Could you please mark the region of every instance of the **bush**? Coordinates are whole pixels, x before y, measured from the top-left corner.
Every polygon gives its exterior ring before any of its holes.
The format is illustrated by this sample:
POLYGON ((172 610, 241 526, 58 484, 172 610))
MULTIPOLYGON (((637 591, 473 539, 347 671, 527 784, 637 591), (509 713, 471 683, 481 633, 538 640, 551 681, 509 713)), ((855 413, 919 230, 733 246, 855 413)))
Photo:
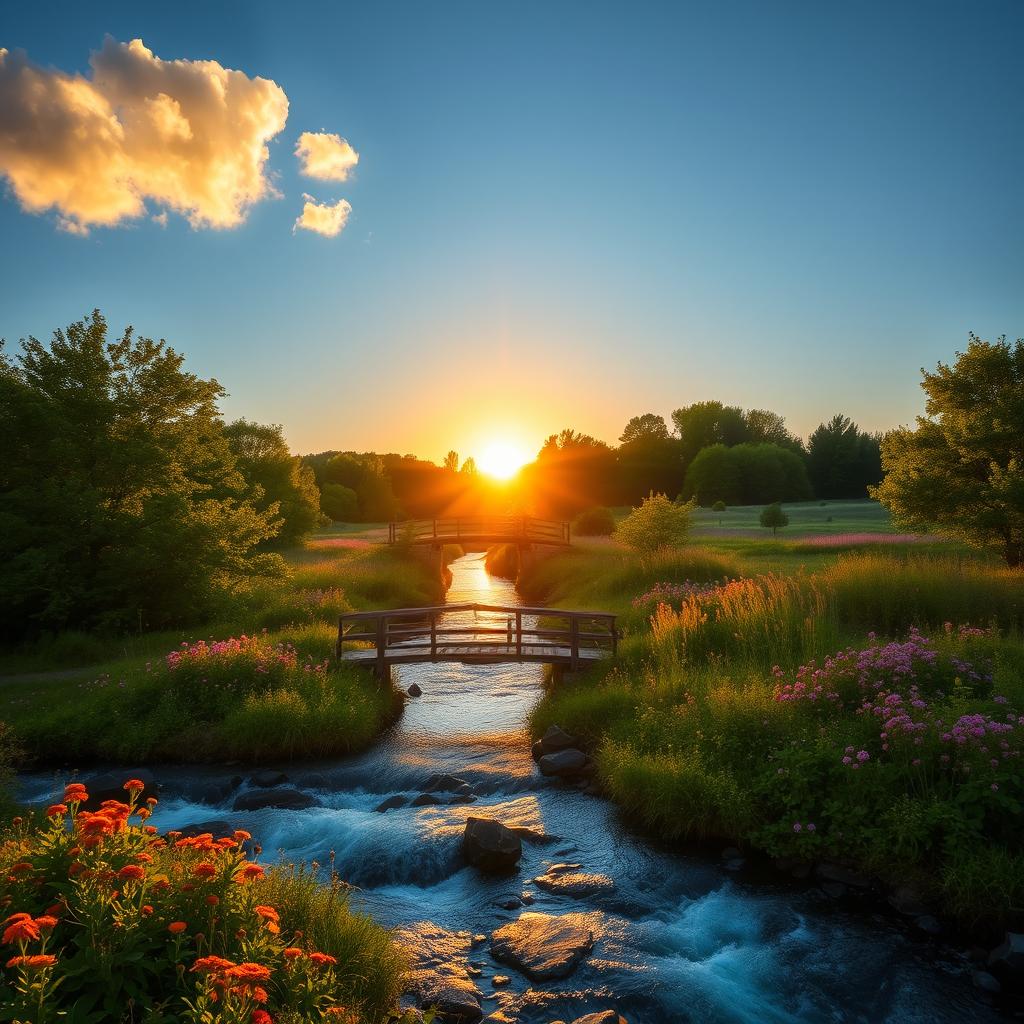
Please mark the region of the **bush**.
POLYGON ((722 512, 726 511, 727 507, 726 503, 722 499, 716 500, 712 506, 712 510, 716 512, 722 512))
POLYGON ((772 529, 773 536, 777 534, 777 530, 786 526, 789 524, 789 516, 784 512, 780 503, 776 502, 765 507, 761 512, 759 518, 760 526, 772 529))
POLYGON ((44 820, 16 821, 0 846, 0 901, 11 912, 4 924, 3 941, 17 952, 6 964, 0 995, 0 1017, 44 1024, 71 1015, 74 1020, 172 1019, 186 1024, 266 1024, 270 1021, 361 1021, 375 1019, 392 1004, 404 964, 382 930, 350 912, 337 885, 317 893, 308 874, 284 871, 270 874, 241 851, 247 832, 218 839, 209 834, 186 838, 173 831, 163 838, 149 821, 155 797, 141 803, 142 782, 127 781, 127 803, 107 800, 97 812, 84 810, 88 795, 80 783, 67 786, 63 800, 48 809, 44 820))
POLYGON ((582 536, 609 536, 614 533, 616 524, 612 511, 608 507, 598 506, 581 512, 572 523, 572 530, 575 535, 582 536))
POLYGON ((650 494, 639 507, 633 509, 616 527, 615 536, 628 546, 643 553, 650 553, 671 547, 681 546, 686 541, 690 527, 690 515, 695 506, 693 502, 682 505, 672 502, 663 494, 650 494))

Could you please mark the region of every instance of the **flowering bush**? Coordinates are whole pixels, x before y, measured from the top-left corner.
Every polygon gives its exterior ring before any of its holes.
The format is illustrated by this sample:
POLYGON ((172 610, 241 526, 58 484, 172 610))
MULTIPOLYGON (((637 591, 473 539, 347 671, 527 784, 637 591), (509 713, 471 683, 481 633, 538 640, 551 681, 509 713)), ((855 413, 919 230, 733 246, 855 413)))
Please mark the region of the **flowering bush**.
POLYGON ((329 953, 311 948, 301 933, 284 934, 278 909, 260 899, 264 868, 242 852, 250 834, 238 830, 231 836, 160 834, 149 821, 156 798, 140 802, 143 782, 128 779, 125 802, 109 800, 90 811, 84 785, 67 785, 62 801, 47 808, 43 824, 17 819, 0 847, 0 911, 4 916, 0 940, 6 948, 0 992, 0 1019, 44 1023, 60 1019, 73 1010, 75 1020, 163 1019, 200 1024, 266 1024, 284 1020, 357 1022, 363 1018, 358 1008, 347 1008, 338 997, 346 965, 329 953))
POLYGON ((728 582, 727 580, 698 583, 687 580, 681 583, 661 582, 656 583, 645 592, 633 598, 632 607, 639 610, 652 610, 657 606, 663 604, 669 606, 680 605, 691 598, 699 598, 709 595, 718 588, 728 582))

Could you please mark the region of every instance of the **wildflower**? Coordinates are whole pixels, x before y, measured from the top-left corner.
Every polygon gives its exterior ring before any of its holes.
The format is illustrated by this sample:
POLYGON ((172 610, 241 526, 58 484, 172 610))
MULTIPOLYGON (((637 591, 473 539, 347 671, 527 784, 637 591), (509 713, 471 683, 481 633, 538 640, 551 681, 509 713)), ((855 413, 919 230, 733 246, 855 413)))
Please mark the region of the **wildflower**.
POLYGON ((862 763, 867 762, 870 758, 870 754, 865 750, 860 750, 857 754, 857 760, 862 763))
POLYGON ((242 882, 253 880, 258 878, 262 878, 265 872, 262 866, 254 863, 248 863, 238 873, 237 879, 242 882))
POLYGON ((33 865, 29 862, 22 861, 14 864, 10 869, 12 874, 25 873, 34 870, 33 865))
POLYGON ((802 825, 799 821, 793 824, 793 832, 798 833, 802 831, 802 825))
POLYGON ((16 919, 8 918, 9 923, 2 934, 2 942, 6 944, 27 941, 33 941, 40 938, 40 928, 29 915, 15 915, 16 919))
POLYGON ((309 954, 309 961, 315 966, 320 967, 335 966, 337 963, 337 959, 330 955, 319 952, 314 952, 309 954))
POLYGON ((272 1024, 272 1016, 263 1009, 255 1009, 252 1014, 250 1019, 252 1024, 272 1024))
POLYGON ((179 935, 185 931, 187 927, 186 921, 176 921, 168 924, 168 931, 175 935, 179 935))
POLYGON ((145 916, 150 916, 153 912, 153 906, 146 904, 141 907, 141 913, 145 916))
POLYGON ((213 863, 207 862, 202 862, 193 869, 193 873, 196 877, 205 878, 209 878, 216 875, 216 867, 213 863))
POLYGON ((143 881, 145 878, 145 869, 141 866, 137 864, 129 864, 121 868, 117 874, 118 878, 125 880, 143 881))
POLYGON ((47 808, 46 813, 45 811, 47 817, 57 817, 66 815, 68 811, 66 804, 62 803, 56 803, 47 808))
POLYGON ((259 916, 267 920, 275 923, 279 923, 279 914, 274 908, 262 905, 253 906, 253 911, 259 916))
POLYGON ((126 781, 123 786, 124 790, 130 793, 142 792, 145 788, 145 783, 138 779, 133 778, 126 781))
POLYGON ((57 960, 55 956, 47 954, 35 954, 37 955, 16 956, 7 961, 6 967, 20 967, 32 970, 41 970, 51 967, 56 964, 57 960))
POLYGON ((211 906, 216 906, 219 904, 220 900, 218 896, 214 894, 210 894, 206 896, 206 903, 211 906))
POLYGON ((808 823, 806 827, 808 832, 812 832, 816 831, 816 825, 813 823, 808 823))
POLYGON ((269 981, 272 975, 268 967, 252 962, 246 962, 232 967, 226 972, 230 978, 243 984, 251 984, 269 981))
POLYGON ((990 787, 992 791, 998 791, 1000 786, 996 783, 992 783, 990 787))
POLYGON ((53 930, 59 922, 56 917, 48 915, 43 915, 35 919, 35 924, 41 931, 45 933, 53 930))
POLYGON ((287 960, 293 960, 303 955, 302 949, 297 947, 286 947, 282 953, 283 957, 287 960))
POLYGON ((218 956, 210 955, 196 960, 191 968, 191 972, 208 973, 206 974, 214 973, 218 974, 226 972, 235 966, 233 962, 218 956))

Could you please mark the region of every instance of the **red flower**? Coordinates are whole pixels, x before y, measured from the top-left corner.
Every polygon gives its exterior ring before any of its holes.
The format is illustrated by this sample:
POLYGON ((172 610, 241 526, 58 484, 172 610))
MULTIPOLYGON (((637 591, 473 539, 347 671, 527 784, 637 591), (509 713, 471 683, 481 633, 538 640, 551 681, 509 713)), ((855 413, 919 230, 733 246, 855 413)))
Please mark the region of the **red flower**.
POLYGON ((137 792, 142 792, 145 788, 145 783, 138 779, 130 779, 125 782, 123 787, 125 791, 132 793, 137 792))
POLYGON ((272 1016, 263 1009, 255 1009, 252 1014, 250 1019, 252 1024, 272 1024, 272 1016))
POLYGON ((56 803, 47 808, 46 813, 46 817, 62 816, 68 813, 68 809, 65 803, 56 803))
POLYGON ((233 962, 218 956, 211 955, 197 959, 190 970, 197 972, 208 974, 222 974, 229 970, 235 966, 233 962))
POLYGON ((293 960, 303 955, 303 949, 296 947, 286 947, 282 954, 286 960, 293 960))
POLYGON ((319 952, 314 952, 309 954, 309 959, 311 963, 318 967, 333 966, 337 965, 337 959, 330 955, 319 952))
POLYGON ((265 872, 262 866, 257 864, 249 863, 241 869, 236 877, 240 881, 247 881, 258 878, 262 878, 265 872))
POLYGON ((40 927, 29 915, 19 914, 12 918, 8 919, 9 923, 3 932, 2 939, 3 944, 37 940, 40 936, 40 927))
POLYGON ((251 984, 270 981, 271 975, 269 968, 254 962, 246 962, 230 968, 227 972, 228 976, 237 982, 245 984, 251 984))
POLYGON ((48 932, 53 930, 58 923, 58 919, 54 916, 46 915, 35 918, 34 924, 43 932, 48 932))
POLYGON ((175 921, 168 925, 168 930, 175 935, 179 935, 185 931, 187 927, 186 923, 182 921, 175 921))
POLYGON ((142 866, 135 864, 129 864, 121 868, 117 874, 120 879, 140 881, 144 880, 146 876, 145 870, 142 866))
POLYGON ((21 967, 34 970, 41 970, 52 966, 57 963, 57 959, 54 955, 40 954, 35 955, 23 956, 16 956, 7 961, 6 965, 8 968, 13 967, 21 967))
POLYGON ((202 862, 193 869, 193 874, 198 877, 203 878, 209 878, 216 875, 216 866, 210 862, 202 862))

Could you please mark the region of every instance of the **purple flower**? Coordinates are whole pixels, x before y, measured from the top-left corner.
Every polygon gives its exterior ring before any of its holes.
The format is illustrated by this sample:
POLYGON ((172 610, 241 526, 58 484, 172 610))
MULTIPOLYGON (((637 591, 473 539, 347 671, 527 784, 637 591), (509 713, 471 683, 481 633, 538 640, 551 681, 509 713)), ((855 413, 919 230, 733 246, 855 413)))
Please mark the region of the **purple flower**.
POLYGON ((802 831, 802 826, 800 822, 796 822, 793 826, 793 832, 798 833, 802 831))

